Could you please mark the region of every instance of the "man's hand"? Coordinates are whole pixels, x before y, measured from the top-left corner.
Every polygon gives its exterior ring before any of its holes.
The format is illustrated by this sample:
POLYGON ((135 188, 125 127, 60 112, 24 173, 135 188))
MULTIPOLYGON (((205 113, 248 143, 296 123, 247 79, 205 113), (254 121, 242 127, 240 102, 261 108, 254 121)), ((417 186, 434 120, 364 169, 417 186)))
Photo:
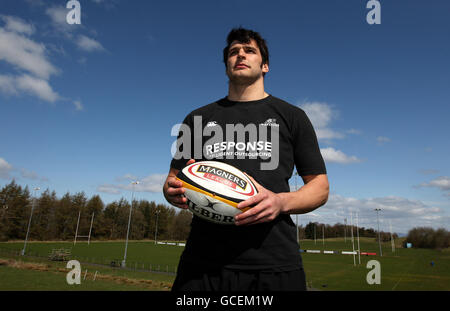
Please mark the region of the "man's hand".
POLYGON ((253 207, 242 213, 235 216, 235 221, 236 225, 245 225, 261 223, 272 221, 281 213, 286 214, 302 214, 310 212, 325 204, 328 201, 329 187, 328 179, 326 174, 321 174, 317 175, 311 175, 301 176, 305 184, 299 190, 292 192, 273 193, 269 190, 264 188, 251 177, 247 175, 255 184, 259 193, 253 197, 246 200, 238 204, 237 208, 253 207))
POLYGON ((246 207, 255 206, 242 213, 235 216, 235 225, 246 225, 262 223, 272 221, 281 213, 282 206, 282 202, 279 196, 275 193, 265 188, 258 183, 250 176, 246 174, 252 181, 255 185, 258 191, 258 194, 238 204, 237 208, 241 209, 246 207))
MULTIPOLYGON (((163 187, 163 192, 166 199, 169 203, 177 207, 184 209, 188 209, 188 205, 186 204, 187 200, 184 196, 185 188, 182 187, 182 181, 176 180, 176 176, 179 170, 171 168, 163 187)), ((186 165, 189 165, 195 162, 195 159, 190 159, 186 165)))

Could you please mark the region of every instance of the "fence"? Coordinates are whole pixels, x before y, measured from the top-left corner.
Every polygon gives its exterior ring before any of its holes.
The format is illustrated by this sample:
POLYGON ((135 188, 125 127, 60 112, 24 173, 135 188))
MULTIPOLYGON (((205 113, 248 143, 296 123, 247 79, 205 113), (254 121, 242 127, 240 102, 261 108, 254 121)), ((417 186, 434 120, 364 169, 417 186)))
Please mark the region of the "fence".
POLYGON ((36 258, 40 260, 54 260, 63 261, 62 258, 66 261, 70 259, 77 260, 82 264, 102 266, 109 268, 120 269, 129 271, 161 273, 172 275, 176 274, 177 266, 158 263, 157 264, 149 262, 135 261, 126 261, 126 267, 121 267, 121 260, 117 259, 112 260, 108 258, 91 257, 79 256, 71 254, 70 250, 64 249, 53 249, 51 253, 46 255, 42 253, 30 250, 23 256, 21 255, 21 251, 19 250, 2 247, 0 245, 0 255, 23 258, 36 258))

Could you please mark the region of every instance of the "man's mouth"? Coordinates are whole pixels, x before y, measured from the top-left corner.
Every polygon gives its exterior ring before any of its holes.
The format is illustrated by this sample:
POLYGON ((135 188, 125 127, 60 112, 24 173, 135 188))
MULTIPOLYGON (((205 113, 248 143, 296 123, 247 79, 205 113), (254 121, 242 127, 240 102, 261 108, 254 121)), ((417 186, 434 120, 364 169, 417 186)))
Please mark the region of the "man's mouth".
POLYGON ((238 64, 234 67, 237 68, 250 68, 246 65, 241 63, 242 64, 238 64))

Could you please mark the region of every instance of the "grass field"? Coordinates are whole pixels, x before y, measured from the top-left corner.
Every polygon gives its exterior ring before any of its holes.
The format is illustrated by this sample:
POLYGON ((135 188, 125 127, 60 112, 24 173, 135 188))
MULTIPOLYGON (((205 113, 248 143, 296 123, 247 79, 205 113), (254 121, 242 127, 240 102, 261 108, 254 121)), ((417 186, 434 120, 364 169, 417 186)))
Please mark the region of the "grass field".
MULTIPOLYGON (((16 255, 23 247, 23 242, 14 242, 0 243, 0 257, 21 262, 38 263, 49 268, 47 270, 17 268, 12 265, 0 265, 0 290, 168 290, 175 277, 175 270, 183 247, 167 245, 155 245, 153 241, 130 241, 128 245, 127 260, 127 269, 109 267, 110 261, 119 261, 123 260, 124 241, 113 242, 92 242, 89 246, 85 241, 75 244, 68 242, 32 242, 27 244, 27 256, 16 255), (65 267, 65 263, 48 261, 47 257, 53 248, 69 248, 72 252, 72 259, 78 259, 82 264, 82 276, 88 270, 86 279, 82 279, 82 285, 71 286, 66 283, 65 275, 70 270, 65 267), (93 282, 93 274, 97 270, 98 278, 93 282)), ((383 256, 361 256, 359 265, 359 258, 353 255, 301 253, 309 287, 319 290, 382 290, 386 291, 399 290, 405 291, 416 290, 450 290, 450 249, 443 250, 411 249, 400 248, 400 241, 398 241, 397 248, 392 252, 390 243, 383 244, 383 256), (366 276, 370 269, 366 268, 367 262, 373 259, 379 261, 381 268, 381 284, 368 285, 366 276)), ((315 241, 307 240, 301 241, 301 249, 317 250, 352 251, 351 239, 325 239, 324 243, 320 240, 315 241)), ((361 238, 360 245, 361 252, 379 252, 378 244, 373 239, 361 238)))
MULTIPOLYGON (((412 290, 450 290, 450 253, 448 249, 441 251, 437 250, 396 248, 393 253, 389 242, 382 247, 383 256, 360 256, 361 264, 357 255, 355 257, 356 266, 352 255, 332 254, 314 254, 306 253, 302 254, 305 269, 309 286, 323 290, 382 290, 386 291, 397 290, 407 291, 412 290), (365 279, 370 269, 366 268, 367 262, 373 259, 379 261, 381 269, 381 284, 369 285, 365 279)), ((341 239, 334 241, 325 241, 325 246, 321 242, 305 241, 301 243, 303 249, 336 250, 353 250, 350 242, 344 243, 341 239)), ((361 239, 361 251, 379 253, 378 244, 374 243, 372 239, 361 239)))

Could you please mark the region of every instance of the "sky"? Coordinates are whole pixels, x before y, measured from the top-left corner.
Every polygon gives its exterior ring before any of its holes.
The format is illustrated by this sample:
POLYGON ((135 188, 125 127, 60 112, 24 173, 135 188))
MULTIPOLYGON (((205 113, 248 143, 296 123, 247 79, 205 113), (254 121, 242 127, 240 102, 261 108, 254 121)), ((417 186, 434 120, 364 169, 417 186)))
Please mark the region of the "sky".
MULTIPOLYGON (((174 129, 190 111, 226 96, 228 88, 222 56, 227 34, 232 28, 242 26, 257 31, 266 39, 270 54, 270 70, 265 79, 265 91, 305 110, 316 131, 330 182, 330 194, 327 204, 312 212, 298 217, 299 225, 314 221, 330 224, 352 222, 366 228, 378 226, 375 208, 379 208, 380 230, 404 233, 414 227, 450 228, 450 126, 448 121, 450 113, 450 2, 408 0, 380 1, 379 15, 373 15, 375 7, 365 0, 251 1, 160 1, 80 0, 80 24, 69 24, 66 18, 70 11, 65 5, 70 1, 18 0, 0 0, 0 187, 15 180, 19 185, 55 191, 59 197, 84 191, 88 197, 98 194, 105 203, 132 197, 166 203, 161 190, 169 169, 174 129), (379 24, 369 24, 368 17, 380 17, 379 24), (133 190, 131 181, 140 180, 133 190)), ((290 181, 292 189, 302 185, 301 179, 290 181)))

